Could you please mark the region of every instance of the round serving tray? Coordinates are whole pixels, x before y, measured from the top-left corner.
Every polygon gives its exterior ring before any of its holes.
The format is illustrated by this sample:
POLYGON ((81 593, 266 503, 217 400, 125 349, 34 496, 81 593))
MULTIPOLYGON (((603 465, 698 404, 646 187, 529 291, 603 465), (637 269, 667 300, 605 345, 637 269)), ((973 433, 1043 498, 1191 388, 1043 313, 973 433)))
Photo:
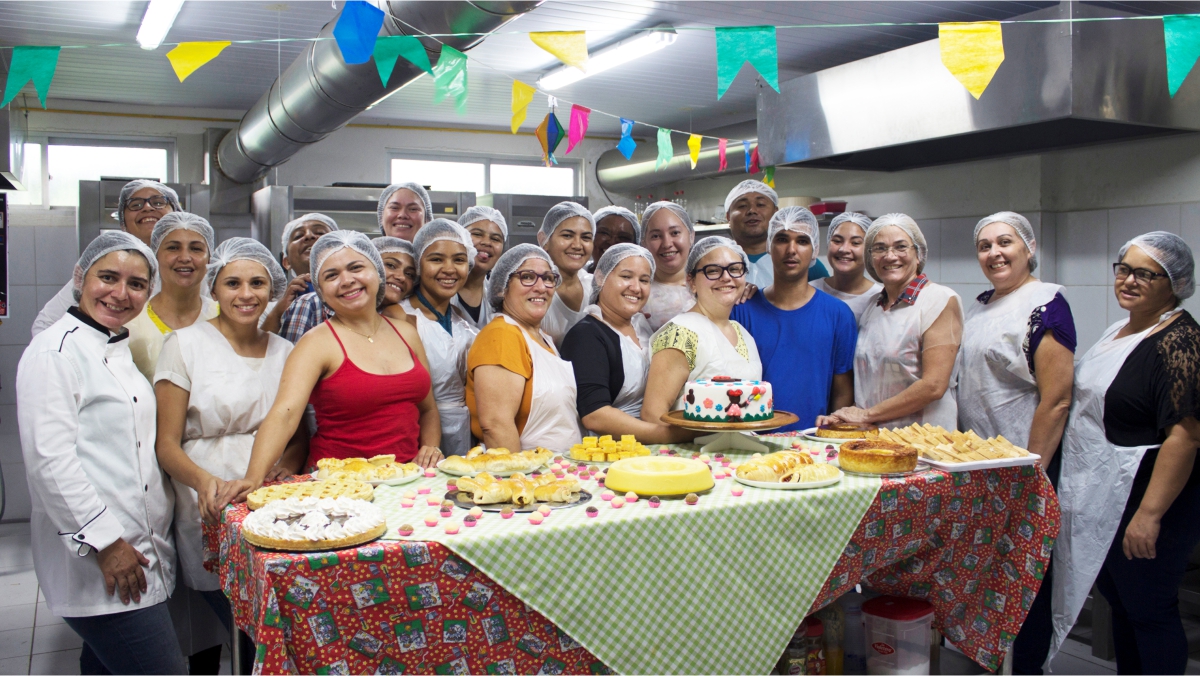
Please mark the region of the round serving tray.
POLYGON ((687 420, 682 410, 676 410, 662 415, 660 419, 664 423, 695 431, 716 432, 729 432, 770 430, 796 423, 799 419, 797 415, 784 411, 774 410, 772 418, 753 422, 729 423, 715 423, 687 420))
POLYGON ((843 473, 856 476, 869 477, 892 478, 903 478, 924 472, 933 469, 930 465, 922 459, 919 459, 913 471, 890 473, 869 473, 857 472, 841 468, 836 458, 835 459, 829 463, 838 467, 843 473))
POLYGON ((327 551, 360 546, 379 538, 386 533, 387 527, 385 523, 368 532, 355 536, 333 540, 309 541, 289 541, 260 537, 243 529, 242 534, 246 541, 260 548, 281 551, 327 551))
POLYGON ((800 490, 821 488, 837 484, 842 481, 843 475, 843 471, 839 469, 838 474, 833 478, 810 482, 793 483, 779 482, 769 482, 744 479, 735 475, 733 478, 739 483, 752 487, 775 490, 800 490))
POLYGON ((591 500, 592 494, 585 490, 579 491, 575 500, 569 503, 555 502, 538 502, 519 507, 510 503, 497 503, 482 505, 475 504, 472 499, 463 492, 456 489, 450 489, 442 499, 452 501, 457 507, 468 510, 477 507, 486 512, 499 512, 505 507, 510 507, 516 513, 530 513, 535 511, 543 505, 549 506, 552 510, 565 509, 578 506, 586 503, 591 500))

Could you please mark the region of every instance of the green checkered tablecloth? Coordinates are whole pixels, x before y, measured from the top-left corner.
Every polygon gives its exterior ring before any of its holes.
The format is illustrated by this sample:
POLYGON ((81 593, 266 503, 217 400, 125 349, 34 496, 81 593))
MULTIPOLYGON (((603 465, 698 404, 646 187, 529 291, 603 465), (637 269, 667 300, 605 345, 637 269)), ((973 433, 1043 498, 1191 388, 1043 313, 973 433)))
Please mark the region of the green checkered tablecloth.
MULTIPOLYGON (((786 646, 879 490, 881 480, 847 475, 839 485, 816 490, 782 491, 745 487, 743 496, 732 496, 733 478, 723 479, 693 507, 680 500, 665 500, 653 510, 644 499, 616 510, 602 500, 594 479, 583 482, 600 514, 587 518, 584 506, 555 511, 541 525, 532 525, 524 513, 507 520, 488 512, 476 527, 445 535, 443 518, 436 527, 426 527, 424 517, 437 515, 438 507, 428 505, 426 498, 445 495, 444 475, 405 486, 377 488, 375 502, 385 511, 390 529, 385 539, 437 540, 545 616, 618 673, 768 673, 786 646), (400 506, 403 493, 422 487, 432 488, 411 509, 400 506), (401 538, 396 531, 404 523, 416 529, 411 538, 401 538)), ((461 524, 465 512, 457 508, 451 519, 461 524)), ((775 446, 796 440, 764 438, 775 446)), ((730 455, 737 463, 747 457, 730 455)), ((694 446, 675 446, 691 452, 694 446)))

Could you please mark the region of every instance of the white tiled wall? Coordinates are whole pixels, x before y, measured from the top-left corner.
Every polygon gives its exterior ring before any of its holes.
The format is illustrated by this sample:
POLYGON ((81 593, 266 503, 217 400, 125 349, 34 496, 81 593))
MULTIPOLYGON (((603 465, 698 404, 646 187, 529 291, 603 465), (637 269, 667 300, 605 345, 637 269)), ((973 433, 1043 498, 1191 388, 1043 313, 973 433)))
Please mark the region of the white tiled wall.
POLYGON ((17 423, 14 379, 21 355, 30 340, 30 329, 37 312, 69 279, 78 254, 74 208, 44 210, 39 208, 11 207, 9 237, 9 286, 10 316, 0 324, 0 467, 4 475, 5 506, 3 521, 29 519, 30 503, 21 451, 17 423))

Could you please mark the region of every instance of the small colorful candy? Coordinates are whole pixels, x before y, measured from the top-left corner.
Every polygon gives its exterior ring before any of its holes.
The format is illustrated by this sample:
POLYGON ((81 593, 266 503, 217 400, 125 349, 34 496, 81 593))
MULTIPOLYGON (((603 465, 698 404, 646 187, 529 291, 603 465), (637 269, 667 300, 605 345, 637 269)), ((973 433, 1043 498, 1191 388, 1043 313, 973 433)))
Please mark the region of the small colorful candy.
POLYGON ((732 462, 728 459, 722 459, 721 461, 721 465, 726 468, 730 467, 731 463, 732 462))
POLYGON ((734 485, 731 489, 731 494, 736 497, 743 495, 744 489, 739 485, 734 485))
POLYGON ((463 523, 467 528, 474 528, 477 522, 477 519, 469 514, 464 518, 463 523))
POLYGON ((713 472, 714 479, 721 480, 725 479, 727 475, 725 471, 721 469, 718 469, 713 472))
POLYGON ((424 520, 426 526, 431 527, 435 527, 438 523, 438 518, 435 516, 427 516, 424 520))
POLYGON ((456 478, 451 478, 446 481, 447 489, 453 490, 457 488, 456 483, 456 478))
POLYGON ((551 515, 552 510, 548 505, 542 505, 538 507, 537 512, 541 514, 543 517, 547 517, 551 515))
POLYGON ((606 490, 601 493, 601 499, 605 501, 610 501, 614 499, 615 495, 612 491, 606 490))
POLYGON ((419 487, 416 492, 420 495, 426 495, 430 493, 431 489, 430 487, 419 487))
POLYGON ((444 532, 448 535, 453 535, 459 533, 460 526, 457 522, 451 521, 446 523, 444 527, 444 532))
POLYGON ((606 477, 606 473, 601 473, 595 476, 596 480, 600 483, 603 484, 604 481, 606 477))
POLYGON ((564 460, 563 456, 559 455, 555 455, 552 459, 552 463, 556 464, 561 462, 564 460))
POLYGON ((543 522, 544 518, 540 513, 536 512, 530 514, 528 518, 528 522, 532 525, 539 525, 543 522))
POLYGON ((673 456, 676 455, 677 455, 677 451, 674 449, 668 449, 669 455, 673 456))
POLYGON ((400 536, 405 537, 411 536, 413 534, 414 530, 413 526, 409 524, 404 524, 399 527, 398 532, 400 536))
POLYGON ((699 452, 694 452, 691 454, 691 458, 694 459, 699 460, 701 455, 699 452))
POLYGON ((434 478, 438 475, 436 469, 432 468, 427 468, 424 473, 425 478, 434 478))
POLYGON ((411 499, 403 498, 400 500, 402 508, 411 508, 415 506, 415 501, 411 499))
POLYGON ((638 495, 632 491, 628 491, 624 496, 625 502, 630 503, 636 503, 638 500, 638 495))
POLYGON ((500 513, 502 519, 511 519, 514 513, 513 509, 507 506, 502 508, 500 513))
POLYGON ((715 460, 720 461, 724 459, 725 457, 723 453, 716 453, 713 457, 715 460))
POLYGON ((404 492, 402 496, 403 498, 412 499, 416 499, 417 495, 417 492, 410 489, 404 492))
POLYGON ((662 455, 666 455, 670 453, 670 449, 666 446, 660 446, 658 449, 659 454, 662 455))
POLYGON ((430 495, 426 499, 427 505, 430 506, 440 507, 442 501, 438 497, 430 495))
POLYGON ((654 508, 655 509, 660 507, 661 503, 661 499, 657 496, 651 496, 648 500, 648 504, 650 508, 654 508))
POLYGON ((710 456, 706 454, 701 454, 697 459, 706 464, 710 464, 711 460, 710 456))
POLYGON ((452 516, 452 509, 442 509, 439 511, 439 515, 444 518, 448 518, 452 516))
POLYGON ((595 465, 590 465, 587 469, 590 474, 594 475, 600 473, 600 468, 595 465))
POLYGON ((475 519, 475 520, 479 520, 483 518, 483 510, 479 506, 473 507, 469 510, 469 515, 475 519))
POLYGON ((613 509, 620 509, 624 506, 626 502, 624 498, 620 497, 615 497, 611 500, 610 504, 613 509))
POLYGON ((696 505, 699 501, 699 497, 694 493, 689 493, 685 498, 685 503, 690 506, 696 505))
POLYGON ((453 501, 447 500, 443 500, 441 503, 441 509, 452 509, 455 505, 453 501))
POLYGON ((590 506, 585 509, 587 517, 594 518, 598 516, 599 512, 598 508, 594 506, 590 506))

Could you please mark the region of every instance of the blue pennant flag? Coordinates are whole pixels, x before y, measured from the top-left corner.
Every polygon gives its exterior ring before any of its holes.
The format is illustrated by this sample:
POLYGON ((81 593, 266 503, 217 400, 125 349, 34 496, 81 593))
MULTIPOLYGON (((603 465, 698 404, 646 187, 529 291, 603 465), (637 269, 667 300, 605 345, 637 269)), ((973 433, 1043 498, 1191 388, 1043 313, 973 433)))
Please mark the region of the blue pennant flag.
POLYGON ((627 160, 631 159, 636 147, 636 142, 632 137, 632 131, 635 121, 624 118, 620 118, 621 130, 621 138, 617 146, 617 148, 627 160))
POLYGON ((744 140, 742 142, 744 153, 744 162, 745 170, 748 174, 751 170, 751 154, 750 141, 744 140))
POLYGON ((376 7, 362 0, 350 0, 345 5, 332 32, 346 64, 361 64, 371 59, 379 32, 383 24, 385 13, 376 7))

